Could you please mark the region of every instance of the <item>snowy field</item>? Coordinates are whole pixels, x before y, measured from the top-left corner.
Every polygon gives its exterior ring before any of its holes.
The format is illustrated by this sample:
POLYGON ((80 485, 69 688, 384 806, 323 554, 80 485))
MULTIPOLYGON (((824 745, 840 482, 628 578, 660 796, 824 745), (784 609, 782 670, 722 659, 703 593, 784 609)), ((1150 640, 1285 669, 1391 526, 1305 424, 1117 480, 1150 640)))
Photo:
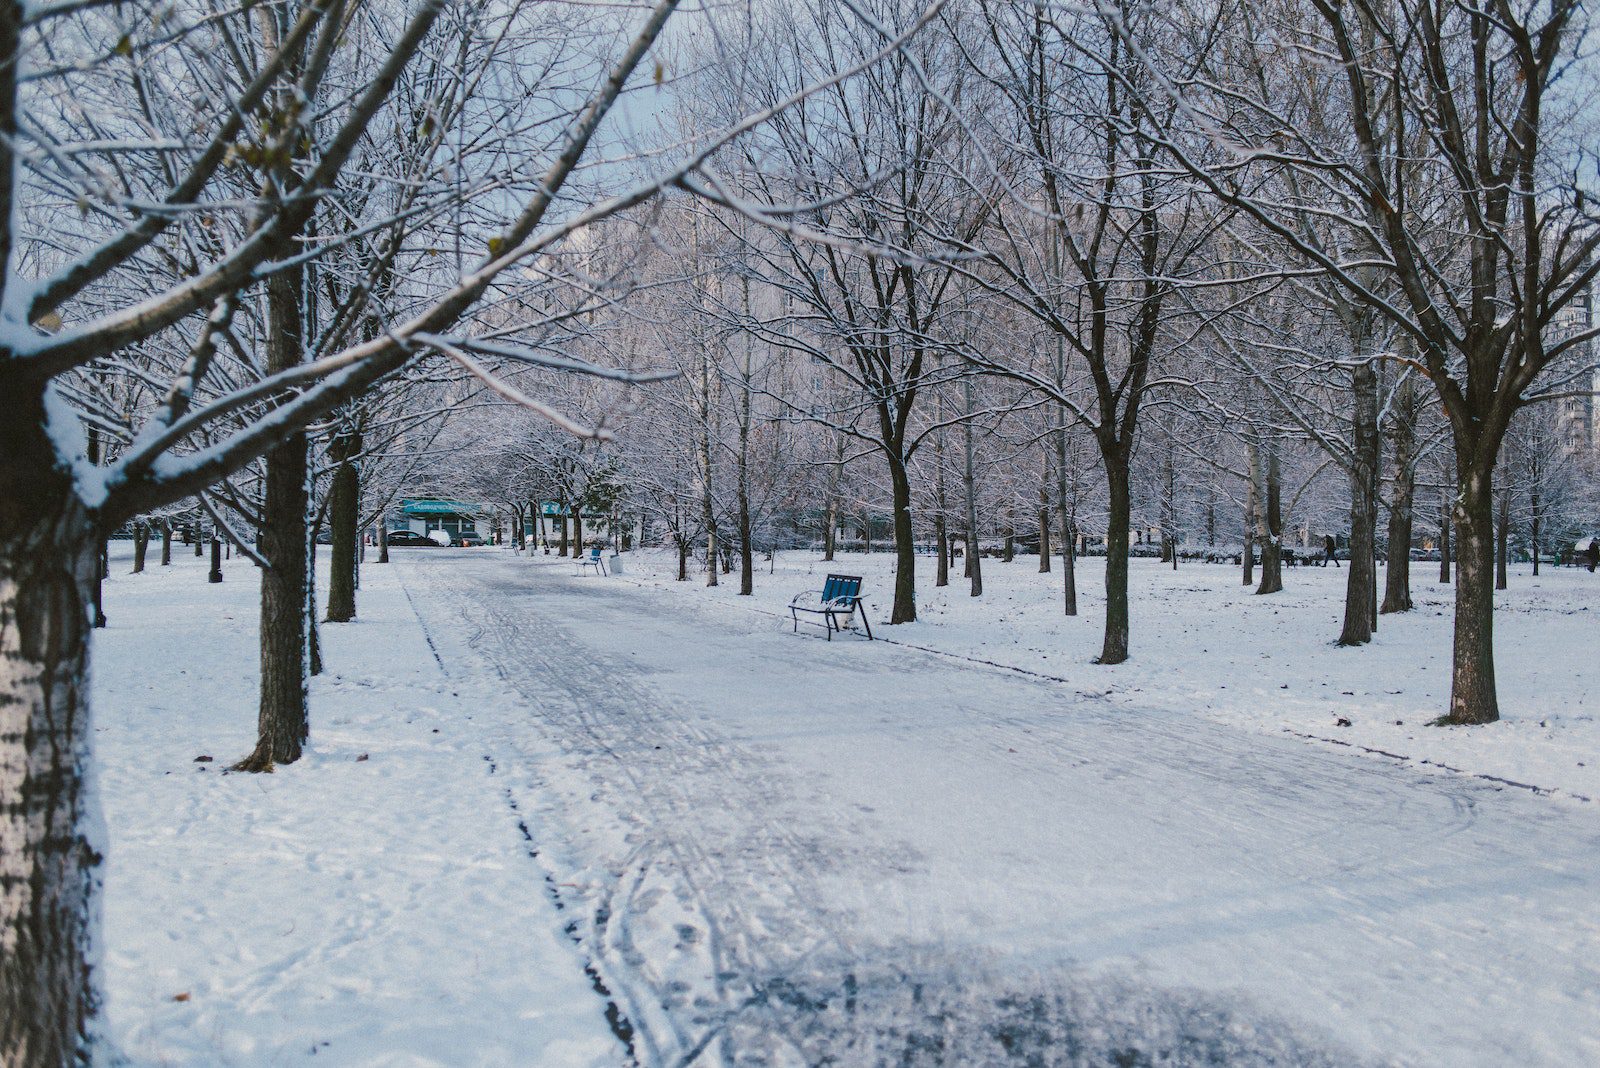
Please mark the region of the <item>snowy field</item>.
POLYGON ((923 623, 879 629, 889 558, 781 558, 753 598, 671 582, 667 557, 628 556, 623 578, 577 577, 570 562, 495 550, 397 550, 394 565, 364 569, 360 623, 323 629, 330 675, 314 683, 313 754, 272 776, 219 775, 249 748, 254 720, 254 574, 233 563, 223 586, 206 585, 198 560, 127 576, 112 567, 110 629, 96 640, 96 715, 108 825, 106 969, 111 1028, 131 1063, 368 1065, 1578 1065, 1600 1063, 1600 808, 1590 682, 1599 575, 1514 576, 1498 620, 1504 724, 1474 732, 1421 727, 1444 706, 1447 605, 1419 582, 1422 610, 1383 622, 1376 645, 1334 649, 1342 571, 1290 571, 1283 597, 1253 599, 1232 568, 1134 563, 1134 660, 1115 669, 1088 664, 1099 644, 1098 567, 1080 572, 1084 615, 1059 617, 1058 576, 985 560, 988 595, 975 604, 960 586, 919 591, 923 623), (898 643, 797 636, 775 614, 830 570, 866 575, 878 633, 898 643), (1316 740, 1317 737, 1399 752, 1406 760, 1316 740))
POLYGON ((1294 731, 1391 755, 1507 779, 1564 796, 1600 801, 1600 576, 1579 568, 1512 566, 1507 590, 1497 593, 1495 632, 1502 722, 1485 728, 1427 728, 1448 707, 1453 593, 1438 581, 1438 563, 1413 563, 1413 612, 1381 616, 1375 642, 1364 648, 1337 648, 1346 572, 1340 566, 1285 568, 1283 593, 1262 597, 1242 585, 1239 567, 1184 561, 1177 570, 1150 559, 1130 560, 1131 660, 1112 668, 1093 665, 1103 637, 1103 558, 1078 560, 1079 615, 1069 620, 1062 611, 1061 573, 1038 574, 1038 556, 983 560, 984 596, 972 599, 958 562, 948 588, 933 587, 934 560, 918 557, 918 623, 885 629, 894 587, 892 554, 841 554, 831 566, 814 553, 781 554, 755 575, 756 594, 739 598, 737 572, 706 588, 703 573, 677 584, 675 554, 647 551, 626 556, 628 578, 681 589, 695 601, 738 612, 756 609, 789 618, 784 606, 797 590, 820 586, 828 572, 862 575, 877 636, 1049 676, 1089 697, 1131 707, 1189 712, 1273 732, 1294 731))
POLYGON ((101 790, 111 841, 105 894, 106 966, 111 1034, 134 1065, 612 1065, 618 1049, 574 947, 486 761, 485 724, 468 692, 441 672, 393 570, 365 570, 359 623, 322 628, 329 673, 313 682, 313 744, 307 759, 271 775, 221 774, 254 746, 258 583, 254 569, 237 559, 226 566, 224 584, 207 584, 207 563, 177 550, 172 567, 130 575, 130 546, 113 543, 112 578, 105 589, 109 626, 94 638, 94 693, 101 790))

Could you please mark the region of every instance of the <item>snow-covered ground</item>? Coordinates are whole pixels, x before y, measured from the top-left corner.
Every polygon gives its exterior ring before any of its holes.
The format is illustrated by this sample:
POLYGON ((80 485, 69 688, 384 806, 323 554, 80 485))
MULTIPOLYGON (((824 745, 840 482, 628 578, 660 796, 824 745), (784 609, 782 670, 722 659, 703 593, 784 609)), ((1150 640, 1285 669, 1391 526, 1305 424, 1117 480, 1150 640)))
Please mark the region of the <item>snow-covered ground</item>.
MULTIPOLYGON (((95 635, 93 659, 97 758, 110 838, 105 900, 106 975, 112 1038, 133 1065, 615 1065, 623 1060, 544 880, 485 757, 488 737, 517 711, 484 703, 440 669, 393 568, 367 567, 358 623, 322 628, 329 673, 313 682, 313 746, 302 762, 269 775, 222 774, 254 746, 258 585, 253 567, 231 561, 223 584, 207 584, 205 562, 178 552, 173 567, 131 576, 128 546, 116 544, 106 598, 109 627, 95 635)), ((520 752, 533 767, 544 757, 530 738, 520 752)))
POLYGON ((1514 781, 1565 796, 1600 801, 1600 576, 1578 568, 1544 567, 1536 578, 1526 565, 1512 567, 1507 590, 1498 594, 1495 627, 1502 722, 1483 728, 1428 728, 1448 707, 1453 594, 1437 582, 1438 563, 1413 564, 1413 612, 1381 616, 1376 640, 1366 648, 1337 648, 1347 571, 1337 566, 1285 569, 1285 591, 1264 597, 1241 585, 1239 567, 1185 562, 1176 570, 1150 559, 1131 560, 1132 659, 1113 668, 1093 665, 1102 641, 1104 560, 1078 561, 1079 616, 1064 617, 1060 571, 1040 575, 1037 556, 983 560, 984 596, 973 599, 958 567, 948 588, 933 587, 933 560, 919 557, 917 624, 885 629, 892 596, 894 560, 890 554, 843 554, 830 566, 815 553, 784 553, 757 573, 753 597, 737 597, 737 572, 708 589, 701 574, 677 584, 674 554, 646 551, 625 556, 628 579, 681 590, 687 600, 737 612, 755 609, 788 618, 784 606, 796 591, 820 585, 829 571, 863 576, 877 636, 1051 676, 1078 691, 1113 704, 1193 713, 1273 732, 1292 731, 1412 760, 1514 781))
POLYGON ((1231 568, 1135 566, 1134 661, 1098 668, 1097 567, 1080 573, 1085 615, 1059 619, 1054 581, 1029 560, 989 565, 981 604, 957 587, 922 590, 923 623, 877 631, 895 643, 792 635, 780 605, 831 570, 861 574, 885 610, 889 559, 782 558, 752 598, 670 581, 668 560, 631 554, 623 578, 577 577, 569 561, 490 550, 414 549, 365 570, 359 624, 323 629, 332 676, 315 683, 312 758, 272 776, 218 775, 220 762, 248 750, 253 725, 253 579, 242 564, 217 588, 189 565, 109 584, 110 627, 95 647, 99 757, 112 846, 107 882, 107 972, 113 1033, 136 1064, 315 1063, 575 1065, 817 1065, 1574 1065, 1600 1062, 1600 807, 1574 795, 1596 795, 1583 606, 1600 577, 1568 572, 1514 581, 1501 618, 1501 689, 1509 722, 1479 733, 1421 728, 1443 705, 1448 615, 1423 583, 1424 610, 1385 624, 1372 648, 1334 650, 1340 571, 1290 572, 1284 598, 1249 598, 1231 568), (1414 742, 1405 762, 1286 733, 1285 729, 1391 747, 1414 742), (1524 779, 1555 793, 1513 788, 1478 775, 1524 779), (604 1015, 608 997, 622 1013, 615 1040, 604 1015))
MULTIPOLYGON (((1149 703, 880 642, 792 637, 787 622, 735 609, 694 592, 577 575, 561 560, 423 550, 402 563, 446 663, 480 664, 533 706, 542 736, 561 740, 567 761, 511 780, 551 843, 545 853, 590 920, 585 932, 637 1030, 634 1044, 647 1064, 671 1064, 702 1047, 735 1064, 881 1064, 1583 1064, 1600 1062, 1600 826, 1594 805, 1235 725, 1149 703)), ((773 591, 811 584, 778 577, 773 591)))

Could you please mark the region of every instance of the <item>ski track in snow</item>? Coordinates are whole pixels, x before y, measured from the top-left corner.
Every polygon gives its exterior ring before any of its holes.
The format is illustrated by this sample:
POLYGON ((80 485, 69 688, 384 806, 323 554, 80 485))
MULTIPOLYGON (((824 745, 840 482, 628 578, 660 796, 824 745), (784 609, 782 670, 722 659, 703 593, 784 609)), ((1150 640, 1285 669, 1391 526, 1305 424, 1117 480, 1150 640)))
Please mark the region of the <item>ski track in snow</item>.
POLYGON ((1600 839, 1591 814, 1462 776, 1432 774, 1188 717, 1114 708, 1059 685, 882 644, 794 639, 784 627, 691 613, 669 593, 572 576, 567 564, 482 552, 430 551, 397 557, 432 639, 455 678, 491 671, 480 700, 516 699, 566 759, 560 772, 518 770, 519 728, 504 727, 492 754, 574 920, 573 930, 626 1016, 636 1057, 644 1064, 1600 1064, 1600 839))

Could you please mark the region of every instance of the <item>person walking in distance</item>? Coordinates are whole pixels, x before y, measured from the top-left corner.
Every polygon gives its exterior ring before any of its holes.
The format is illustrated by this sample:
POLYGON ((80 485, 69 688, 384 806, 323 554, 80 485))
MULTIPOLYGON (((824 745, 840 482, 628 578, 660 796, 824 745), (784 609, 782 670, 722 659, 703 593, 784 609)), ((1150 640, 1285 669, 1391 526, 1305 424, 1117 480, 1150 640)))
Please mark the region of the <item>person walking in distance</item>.
POLYGON ((1600 538, 1591 537, 1585 552, 1585 559, 1587 570, 1593 574, 1600 565, 1600 538))
POLYGON ((1336 544, 1333 535, 1325 535, 1324 542, 1324 558, 1322 566, 1326 566, 1328 562, 1332 562, 1337 567, 1341 566, 1338 562, 1336 554, 1336 544))

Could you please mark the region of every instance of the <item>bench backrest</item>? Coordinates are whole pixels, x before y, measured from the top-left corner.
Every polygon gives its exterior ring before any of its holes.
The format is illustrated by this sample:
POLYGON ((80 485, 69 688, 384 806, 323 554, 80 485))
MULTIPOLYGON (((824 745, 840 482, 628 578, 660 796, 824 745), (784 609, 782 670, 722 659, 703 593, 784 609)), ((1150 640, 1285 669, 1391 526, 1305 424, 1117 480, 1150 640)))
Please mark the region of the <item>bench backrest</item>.
POLYGON ((602 553, 602 547, 596 546, 591 548, 589 555, 591 560, 600 560, 602 553))
POLYGON ((827 577, 822 593, 822 600, 831 601, 838 599, 852 599, 859 596, 862 580, 860 576, 849 576, 830 573, 827 577))

